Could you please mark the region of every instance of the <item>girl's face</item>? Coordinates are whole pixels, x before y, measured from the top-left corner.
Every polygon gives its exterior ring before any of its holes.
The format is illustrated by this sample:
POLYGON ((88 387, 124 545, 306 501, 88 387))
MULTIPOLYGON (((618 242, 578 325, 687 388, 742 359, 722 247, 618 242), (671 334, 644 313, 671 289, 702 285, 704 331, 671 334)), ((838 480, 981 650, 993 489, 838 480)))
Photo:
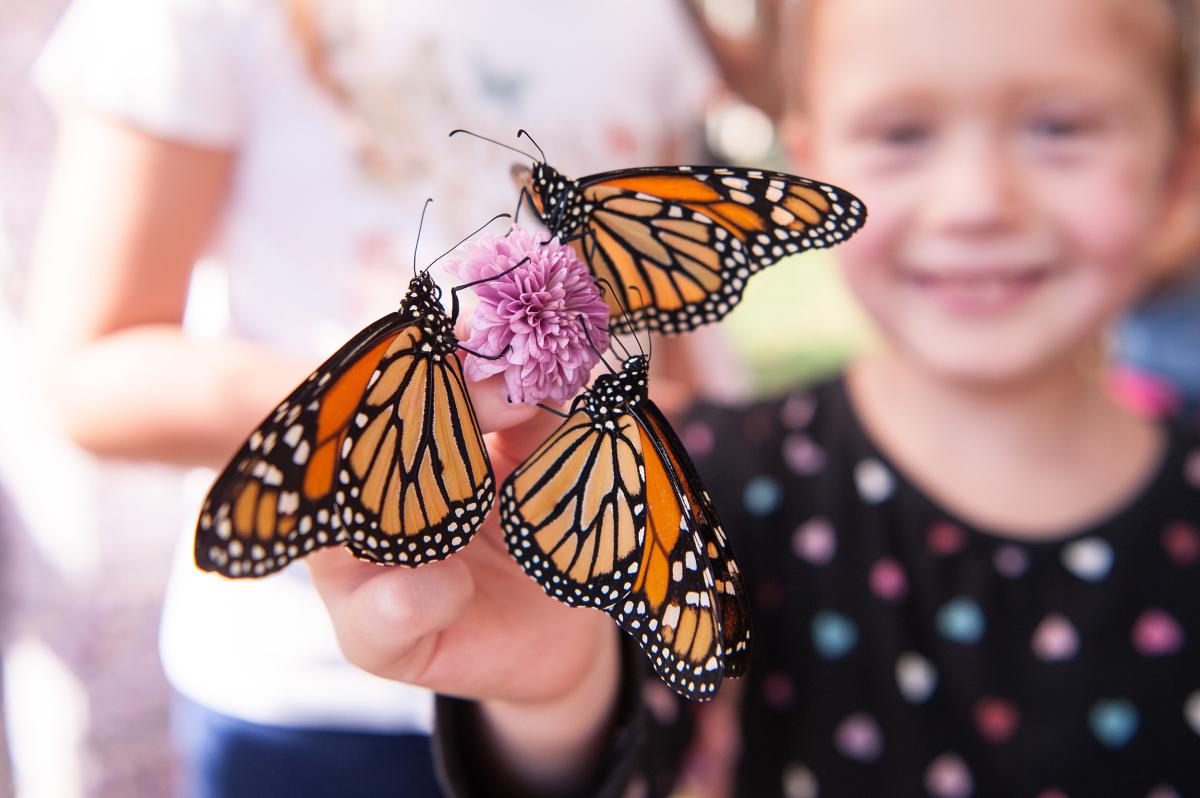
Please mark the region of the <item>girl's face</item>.
POLYGON ((1183 161, 1170 105, 1165 57, 1171 23, 1165 3, 1125 0, 838 0, 819 3, 813 14, 797 151, 813 175, 846 187, 864 200, 870 215, 863 230, 839 250, 850 285, 898 354, 943 377, 978 383, 1009 383, 1067 363, 1094 342, 1099 331, 1137 292, 1148 248, 1179 190, 1175 164, 1183 161))

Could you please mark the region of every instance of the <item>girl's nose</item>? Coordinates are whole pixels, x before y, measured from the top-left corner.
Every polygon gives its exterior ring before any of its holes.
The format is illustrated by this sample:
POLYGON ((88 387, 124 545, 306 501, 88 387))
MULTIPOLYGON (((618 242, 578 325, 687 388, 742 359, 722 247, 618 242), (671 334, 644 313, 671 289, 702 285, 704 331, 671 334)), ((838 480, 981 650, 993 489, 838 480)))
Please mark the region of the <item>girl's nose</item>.
POLYGON ((927 223, 942 232, 964 234, 980 234, 1005 230, 1015 223, 1019 212, 1016 169, 1004 156, 1002 144, 984 130, 965 130, 945 139, 930 182, 925 203, 927 223))

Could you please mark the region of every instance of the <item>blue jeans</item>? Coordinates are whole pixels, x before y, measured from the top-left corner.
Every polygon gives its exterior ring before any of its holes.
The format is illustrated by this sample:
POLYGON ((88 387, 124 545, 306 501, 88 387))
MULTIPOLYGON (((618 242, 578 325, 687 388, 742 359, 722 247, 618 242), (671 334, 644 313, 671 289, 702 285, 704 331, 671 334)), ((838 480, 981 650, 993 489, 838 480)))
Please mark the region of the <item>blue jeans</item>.
POLYGON ((408 798, 443 798, 434 775, 429 736, 418 734, 389 734, 266 726, 223 715, 177 695, 172 706, 172 733, 184 767, 180 793, 187 798, 408 798))

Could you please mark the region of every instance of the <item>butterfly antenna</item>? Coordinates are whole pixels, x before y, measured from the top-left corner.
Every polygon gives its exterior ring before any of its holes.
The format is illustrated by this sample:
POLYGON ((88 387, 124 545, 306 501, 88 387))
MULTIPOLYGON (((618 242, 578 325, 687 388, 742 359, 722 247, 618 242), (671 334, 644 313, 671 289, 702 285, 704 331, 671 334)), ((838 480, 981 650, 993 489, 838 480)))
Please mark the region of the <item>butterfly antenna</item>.
MULTIPOLYGON (((629 307, 625 304, 623 297, 615 290, 606 278, 599 277, 595 279, 607 288, 613 295, 620 306, 625 316, 632 318, 632 312, 629 307)), ((636 334, 633 334, 633 338, 638 348, 640 354, 648 359, 652 356, 652 336, 649 340, 650 352, 644 350, 636 334)), ((630 291, 635 292, 638 296, 640 306, 644 308, 645 304, 641 304, 641 290, 635 285, 630 285, 630 291)))
POLYGON ((526 130, 522 129, 519 129, 517 135, 518 140, 523 136, 529 140, 537 150, 541 156, 541 163, 546 164, 546 158, 543 150, 526 130))
MULTIPOLYGON (((642 349, 640 342, 636 334, 633 335, 634 339, 643 355, 648 359, 652 359, 653 349, 653 337, 648 330, 647 334, 648 336, 648 352, 642 349)), ((630 290, 638 295, 639 305, 644 308, 646 304, 642 304, 641 291, 637 286, 631 284, 630 290)))
MULTIPOLYGON (((625 359, 627 359, 633 355, 616 334, 610 334, 610 341, 621 349, 625 359)), ((601 291, 607 291, 615 296, 616 294, 607 278, 598 277, 594 279, 601 287, 601 291)), ((618 303, 620 301, 618 296, 618 303)))
MULTIPOLYGON (((453 137, 460 132, 491 143, 522 155, 532 161, 536 162, 539 160, 528 153, 494 139, 463 129, 456 129, 449 132, 449 137, 453 137)), ((542 161, 544 164, 544 155, 542 161)))
POLYGON ((616 372, 604 357, 591 338, 586 320, 582 314, 577 314, 577 319, 584 333, 584 337, 590 349, 596 354, 600 361, 608 370, 611 374, 616 374, 616 372))
POLYGON ((496 215, 479 227, 432 261, 425 267, 425 271, 427 271, 440 260, 455 250, 464 243, 496 221, 501 218, 511 218, 510 214, 506 212, 496 215))
POLYGON ((424 220, 428 206, 433 201, 431 197, 427 198, 421 212, 416 239, 414 244, 413 267, 413 273, 414 279, 417 275, 417 260, 419 248, 419 244, 424 220))

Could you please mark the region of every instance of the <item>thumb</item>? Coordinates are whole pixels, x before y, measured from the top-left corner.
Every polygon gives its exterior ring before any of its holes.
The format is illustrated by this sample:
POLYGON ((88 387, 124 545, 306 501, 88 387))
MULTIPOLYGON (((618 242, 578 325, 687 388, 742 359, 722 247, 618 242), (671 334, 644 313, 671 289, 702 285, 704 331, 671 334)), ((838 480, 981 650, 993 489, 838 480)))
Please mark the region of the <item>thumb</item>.
POLYGON ((503 375, 495 375, 485 380, 469 384, 469 390, 481 430, 489 435, 489 451, 498 476, 501 480, 550 436, 563 420, 543 408, 509 401, 503 375))

